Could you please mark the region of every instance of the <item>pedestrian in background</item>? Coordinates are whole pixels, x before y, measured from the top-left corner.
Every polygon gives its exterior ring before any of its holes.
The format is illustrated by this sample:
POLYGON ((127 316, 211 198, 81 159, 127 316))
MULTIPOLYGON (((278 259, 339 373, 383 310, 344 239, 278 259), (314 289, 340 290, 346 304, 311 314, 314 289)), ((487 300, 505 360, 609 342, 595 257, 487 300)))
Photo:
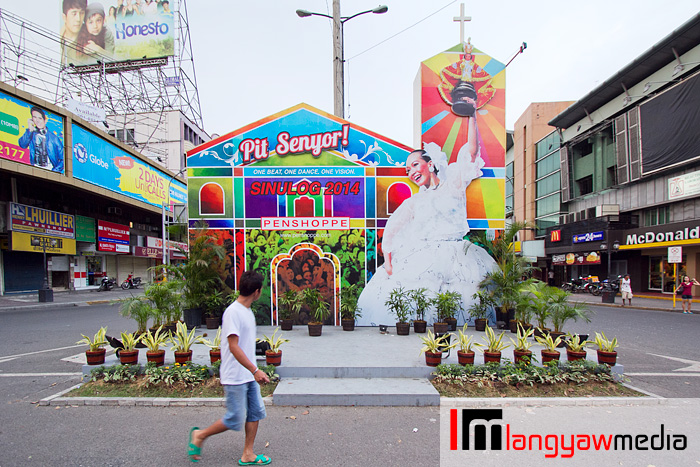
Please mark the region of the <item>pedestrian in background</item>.
POLYGON ((676 291, 677 292, 681 291, 682 305, 684 314, 692 314, 691 308, 692 300, 692 287, 695 285, 700 285, 700 283, 694 278, 690 279, 686 274, 683 279, 676 291))
POLYGON ((259 422, 267 416, 260 392, 259 383, 268 383, 269 379, 265 373, 257 367, 255 354, 256 330, 255 317, 251 308, 253 303, 260 297, 263 280, 261 275, 252 271, 244 271, 239 282, 239 298, 227 308, 222 319, 221 356, 220 379, 224 389, 227 410, 224 416, 202 431, 197 427, 191 428, 188 455, 193 463, 201 459, 201 444, 210 436, 229 430, 239 431, 244 428, 245 436, 243 453, 237 465, 265 465, 271 462, 270 458, 261 454, 256 456, 253 449, 259 422))
POLYGON ((633 296, 631 286, 631 282, 629 274, 626 274, 620 281, 620 290, 622 298, 622 305, 624 308, 626 298, 629 302, 630 307, 631 305, 631 300, 633 296))
POLYGON ((554 281, 555 274, 554 276, 554 271, 550 269, 548 272, 548 285, 550 286, 554 286, 555 284, 555 279, 554 281))

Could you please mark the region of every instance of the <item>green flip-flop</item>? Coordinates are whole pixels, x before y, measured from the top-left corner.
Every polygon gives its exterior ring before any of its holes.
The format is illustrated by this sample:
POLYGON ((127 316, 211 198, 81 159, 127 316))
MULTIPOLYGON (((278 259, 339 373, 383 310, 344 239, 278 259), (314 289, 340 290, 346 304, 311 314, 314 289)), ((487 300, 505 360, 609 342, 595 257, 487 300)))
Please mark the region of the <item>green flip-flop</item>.
POLYGON ((199 427, 192 427, 189 433, 188 448, 188 455, 191 462, 199 462, 200 459, 196 459, 191 456, 201 456, 201 447, 196 446, 192 442, 192 435, 194 430, 199 430, 199 427))
POLYGON ((240 459, 238 460, 238 464, 242 466, 257 465, 266 465, 271 463, 271 459, 270 458, 265 456, 261 454, 256 457, 255 461, 249 462, 245 462, 240 459))

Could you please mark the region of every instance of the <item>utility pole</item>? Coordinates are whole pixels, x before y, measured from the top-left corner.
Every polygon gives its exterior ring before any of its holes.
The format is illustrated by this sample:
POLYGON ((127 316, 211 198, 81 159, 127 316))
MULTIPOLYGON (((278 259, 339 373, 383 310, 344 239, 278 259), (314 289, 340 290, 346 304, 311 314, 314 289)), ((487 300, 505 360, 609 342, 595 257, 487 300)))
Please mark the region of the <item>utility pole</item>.
POLYGON ((343 24, 341 20, 340 5, 340 0, 333 0, 333 43, 334 65, 334 115, 344 119, 344 63, 343 30, 343 24))

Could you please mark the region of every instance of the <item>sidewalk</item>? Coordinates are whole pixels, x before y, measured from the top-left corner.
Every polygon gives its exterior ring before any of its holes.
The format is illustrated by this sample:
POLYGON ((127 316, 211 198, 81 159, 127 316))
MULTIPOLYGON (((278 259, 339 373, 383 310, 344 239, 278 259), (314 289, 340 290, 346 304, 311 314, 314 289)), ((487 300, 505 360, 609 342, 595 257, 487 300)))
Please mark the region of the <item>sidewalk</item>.
MULTIPOLYGON (((673 300, 674 296, 671 294, 664 294, 656 292, 641 292, 638 294, 634 294, 632 301, 632 306, 624 305, 631 308, 651 310, 675 312, 682 313, 682 304, 679 296, 676 296, 675 309, 673 305, 673 300)), ((570 301, 581 302, 592 305, 622 308, 622 297, 618 294, 615 298, 615 304, 602 303, 602 296, 595 296, 589 293, 578 293, 571 296, 570 301)), ((700 313, 699 299, 693 299, 693 305, 690 309, 700 313)))
POLYGON ((12 294, 0 296, 0 312, 9 311, 26 310, 46 308, 60 306, 83 306, 108 303, 112 301, 127 298, 134 296, 143 295, 145 288, 141 287, 137 289, 124 290, 120 288, 115 288, 110 291, 99 292, 97 289, 92 289, 73 291, 54 291, 53 302, 43 302, 41 304, 38 300, 38 292, 23 294, 12 294))

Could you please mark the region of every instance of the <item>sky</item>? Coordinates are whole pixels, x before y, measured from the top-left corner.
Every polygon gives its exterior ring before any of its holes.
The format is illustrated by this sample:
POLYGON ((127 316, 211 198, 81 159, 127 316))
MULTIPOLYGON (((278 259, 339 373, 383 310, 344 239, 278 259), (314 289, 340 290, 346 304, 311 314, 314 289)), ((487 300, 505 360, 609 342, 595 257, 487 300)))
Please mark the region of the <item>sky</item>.
MULTIPOLYGON (((528 48, 508 66, 506 74, 506 126, 509 130, 531 102, 578 100, 699 12, 697 0, 675 0, 663 3, 646 0, 592 0, 584 2, 494 0, 487 2, 465 2, 465 13, 473 19, 465 25, 465 34, 476 48, 505 64, 525 41, 528 48)), ((296 8, 331 15, 333 0, 255 0, 199 0, 187 2, 188 19, 205 130, 211 135, 227 133, 302 102, 333 114, 332 21, 321 17, 298 18, 296 8)), ((385 15, 366 14, 345 22, 344 35, 346 66, 346 120, 412 147, 414 141, 413 129, 414 83, 421 62, 460 43, 460 25, 452 20, 460 11, 460 1, 382 0, 389 8, 385 15)), ((23 2, 0 0, 0 7, 58 33, 61 0, 33 0, 23 2)), ((341 15, 349 16, 378 6, 377 0, 341 0, 341 15)))

